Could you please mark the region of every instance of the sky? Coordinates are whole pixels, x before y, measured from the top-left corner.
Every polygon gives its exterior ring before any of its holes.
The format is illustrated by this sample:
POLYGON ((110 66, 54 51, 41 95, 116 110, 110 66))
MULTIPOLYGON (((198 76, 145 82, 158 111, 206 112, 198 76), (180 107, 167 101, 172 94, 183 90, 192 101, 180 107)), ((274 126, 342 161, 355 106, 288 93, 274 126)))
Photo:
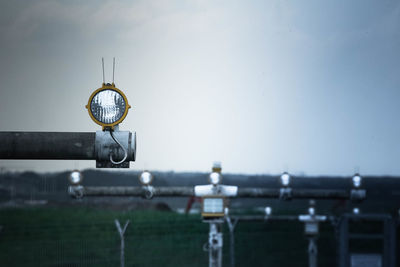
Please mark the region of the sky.
MULTIPOLYGON (((62 1, 58 0, 16 1, 0 0, 0 131, 54 131, 93 132, 101 129, 90 118, 85 107, 91 93, 102 85, 101 57, 105 59, 106 82, 112 79, 112 57, 116 58, 115 85, 124 91, 132 108, 119 129, 137 132, 137 161, 130 166, 136 170, 146 169, 164 171, 209 171, 214 161, 221 161, 224 172, 250 174, 276 174, 286 170, 294 174, 319 175, 352 175, 356 170, 366 175, 400 175, 400 120, 400 1, 342 1, 276 1, 197 0, 193 1, 62 1)), ((4 169, 42 171, 94 168, 95 161, 33 161, 0 160, 0 167, 4 169)))

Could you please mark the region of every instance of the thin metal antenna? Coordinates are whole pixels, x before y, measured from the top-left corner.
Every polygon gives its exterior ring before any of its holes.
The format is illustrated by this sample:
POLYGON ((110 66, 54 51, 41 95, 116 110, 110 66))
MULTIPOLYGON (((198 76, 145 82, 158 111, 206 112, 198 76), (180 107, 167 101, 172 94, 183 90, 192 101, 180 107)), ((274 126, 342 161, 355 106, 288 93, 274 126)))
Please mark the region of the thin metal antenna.
POLYGON ((360 173, 360 168, 357 164, 357 166, 355 166, 354 171, 355 169, 355 173, 360 173))
POLYGON ((113 77, 112 82, 114 85, 114 80, 115 66, 115 56, 113 59, 113 77))
POLYGON ((104 59, 102 56, 102 64, 103 78, 103 84, 105 84, 105 79, 104 66, 104 59))

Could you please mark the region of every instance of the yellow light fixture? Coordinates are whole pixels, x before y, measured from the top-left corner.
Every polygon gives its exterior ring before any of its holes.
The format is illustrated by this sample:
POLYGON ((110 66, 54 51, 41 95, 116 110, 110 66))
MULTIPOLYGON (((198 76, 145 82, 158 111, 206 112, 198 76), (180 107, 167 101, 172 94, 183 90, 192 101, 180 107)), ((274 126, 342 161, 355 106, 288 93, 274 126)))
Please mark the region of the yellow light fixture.
POLYGON ((101 125, 103 129, 109 128, 114 129, 114 127, 123 121, 127 115, 129 108, 131 108, 125 95, 120 89, 116 88, 114 83, 103 83, 102 87, 94 91, 91 95, 86 106, 87 109, 92 120, 97 124, 101 125))

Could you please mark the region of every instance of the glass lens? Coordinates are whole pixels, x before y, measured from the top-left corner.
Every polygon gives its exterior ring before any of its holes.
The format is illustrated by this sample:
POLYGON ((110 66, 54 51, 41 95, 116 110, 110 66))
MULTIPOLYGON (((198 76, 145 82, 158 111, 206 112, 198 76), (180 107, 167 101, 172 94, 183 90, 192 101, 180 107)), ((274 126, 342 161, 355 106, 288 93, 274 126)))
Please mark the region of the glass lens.
POLYGON ((210 182, 214 185, 219 184, 221 180, 221 174, 217 173, 218 172, 214 172, 210 174, 210 182))
POLYGON ((113 90, 107 90, 107 89, 97 93, 93 98, 90 105, 91 112, 95 119, 105 124, 111 124, 121 119, 124 113, 126 108, 126 104, 122 95, 117 92, 113 90))
POLYGON ((265 210, 265 214, 267 215, 271 215, 272 211, 271 207, 266 207, 265 210))
POLYGON ((74 184, 79 184, 81 182, 82 178, 82 177, 81 173, 77 171, 74 171, 71 173, 69 178, 71 183, 74 184))
POLYGON ((281 182, 283 186, 288 186, 290 182, 290 175, 286 173, 283 173, 281 176, 281 182))
POLYGON ((152 180, 152 176, 150 172, 143 172, 140 176, 140 182, 145 185, 146 185, 150 184, 152 180))
POLYGON ((222 213, 224 212, 223 199, 219 198, 204 198, 203 201, 203 212, 208 213, 222 213))
POLYGON ((361 177, 359 175, 355 175, 353 178, 353 185, 356 187, 360 187, 361 185, 361 177))

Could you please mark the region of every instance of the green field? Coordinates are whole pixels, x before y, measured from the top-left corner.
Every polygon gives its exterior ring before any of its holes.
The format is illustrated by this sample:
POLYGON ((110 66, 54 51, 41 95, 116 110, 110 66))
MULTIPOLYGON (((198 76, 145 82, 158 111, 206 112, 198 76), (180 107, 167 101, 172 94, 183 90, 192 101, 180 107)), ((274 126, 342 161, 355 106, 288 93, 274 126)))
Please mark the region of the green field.
MULTIPOLYGON (((131 222, 126 231, 126 266, 208 266, 208 253, 203 251, 203 244, 208 240, 208 224, 202 223, 200 215, 182 215, 171 212, 147 211, 122 212, 116 211, 68 207, 70 208, 47 208, 1 209, 0 214, 0 224, 3 228, 0 234, 0 266, 119 266, 119 253, 120 239, 113 220, 118 218, 123 225, 127 219, 131 222)), ((298 222, 238 222, 235 233, 235 240, 236 266, 307 266, 307 241, 303 234, 303 225, 298 222)), ((336 251, 333 227, 329 223, 322 225, 322 231, 319 241, 319 258, 320 266, 335 266, 336 251)), ((229 266, 229 237, 228 228, 224 224, 224 266, 229 266)))

